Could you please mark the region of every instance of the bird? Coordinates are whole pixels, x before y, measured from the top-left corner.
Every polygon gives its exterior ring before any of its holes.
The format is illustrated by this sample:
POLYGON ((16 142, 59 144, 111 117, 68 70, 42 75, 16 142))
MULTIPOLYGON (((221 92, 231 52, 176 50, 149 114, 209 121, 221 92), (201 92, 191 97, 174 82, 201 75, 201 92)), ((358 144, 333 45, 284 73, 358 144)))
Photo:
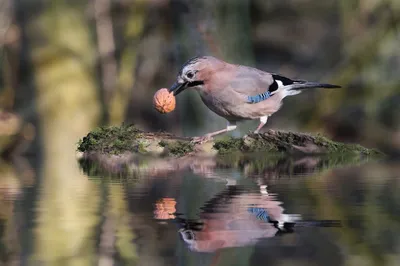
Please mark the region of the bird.
POLYGON ((253 245, 261 240, 285 234, 293 233, 297 227, 303 227, 315 228, 324 227, 341 227, 341 222, 338 220, 304 220, 300 214, 293 214, 285 212, 284 202, 280 201, 276 193, 269 193, 266 185, 258 185, 259 191, 255 191, 254 189, 236 185, 227 187, 203 204, 200 211, 195 219, 187 219, 183 213, 176 214, 175 220, 179 227, 178 231, 182 240, 186 243, 190 250, 200 252, 215 252, 220 249, 253 245))
POLYGON ((220 249, 246 246, 257 243, 262 238, 271 238, 280 233, 291 233, 290 231, 286 232, 287 227, 286 223, 295 223, 301 220, 301 216, 296 214, 290 214, 284 213, 283 202, 279 201, 275 195, 262 194, 256 191, 239 186, 229 186, 206 202, 201 208, 201 212, 197 214, 198 218, 194 219, 185 219, 183 215, 177 215, 176 220, 180 228, 179 232, 182 239, 191 250, 199 252, 215 252, 220 249))
POLYGON ((342 86, 289 78, 282 75, 263 71, 253 67, 229 63, 212 56, 196 56, 185 62, 180 69, 173 85, 169 88, 169 92, 176 96, 184 91, 188 89, 195 89, 199 94, 204 104, 213 112, 227 120, 227 124, 226 128, 197 137, 192 138, 194 142, 206 142, 218 135, 235 130, 238 122, 249 120, 259 120, 259 125, 253 132, 257 134, 265 125, 269 117, 281 108, 283 99, 288 96, 294 96, 306 89, 319 88, 324 88, 329 89, 340 88, 342 86))

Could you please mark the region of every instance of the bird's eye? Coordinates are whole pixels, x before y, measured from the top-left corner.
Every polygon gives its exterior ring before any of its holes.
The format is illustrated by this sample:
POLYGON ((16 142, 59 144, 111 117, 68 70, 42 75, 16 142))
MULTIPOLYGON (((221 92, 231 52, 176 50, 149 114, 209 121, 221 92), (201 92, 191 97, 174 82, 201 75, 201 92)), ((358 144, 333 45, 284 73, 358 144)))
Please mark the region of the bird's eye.
POLYGON ((186 77, 189 79, 192 79, 194 77, 194 73, 190 71, 186 73, 186 77))

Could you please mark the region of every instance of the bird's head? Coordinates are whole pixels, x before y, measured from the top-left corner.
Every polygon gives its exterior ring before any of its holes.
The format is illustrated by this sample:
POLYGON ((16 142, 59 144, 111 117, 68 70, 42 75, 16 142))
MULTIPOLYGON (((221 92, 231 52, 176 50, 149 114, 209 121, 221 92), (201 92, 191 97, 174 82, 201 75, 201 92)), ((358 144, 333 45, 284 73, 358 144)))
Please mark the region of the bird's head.
POLYGON ((195 88, 201 90, 207 82, 208 78, 219 65, 223 62, 211 56, 204 56, 202 57, 195 57, 189 60, 184 64, 180 70, 176 80, 174 84, 170 87, 169 91, 172 92, 175 96, 183 91, 188 88, 195 88))

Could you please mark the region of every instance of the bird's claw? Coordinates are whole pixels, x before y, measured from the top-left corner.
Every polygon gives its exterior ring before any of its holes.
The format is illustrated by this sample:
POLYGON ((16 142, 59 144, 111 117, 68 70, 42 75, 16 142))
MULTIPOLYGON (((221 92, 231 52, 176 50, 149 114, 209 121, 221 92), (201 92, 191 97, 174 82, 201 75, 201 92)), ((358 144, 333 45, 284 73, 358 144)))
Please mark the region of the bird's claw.
POLYGON ((193 137, 191 141, 192 144, 202 144, 206 142, 210 141, 214 138, 213 137, 209 135, 205 135, 203 136, 197 137, 193 137))

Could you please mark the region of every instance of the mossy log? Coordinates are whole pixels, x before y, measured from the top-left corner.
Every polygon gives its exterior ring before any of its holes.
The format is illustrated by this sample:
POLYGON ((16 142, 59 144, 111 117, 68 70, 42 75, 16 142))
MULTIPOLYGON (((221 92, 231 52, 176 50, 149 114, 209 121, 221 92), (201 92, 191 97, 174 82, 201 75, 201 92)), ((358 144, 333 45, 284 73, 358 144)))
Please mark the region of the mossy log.
POLYGON ((78 151, 86 153, 96 153, 116 155, 128 152, 131 153, 138 153, 143 155, 180 157, 188 155, 199 154, 213 156, 230 153, 241 152, 241 153, 260 152, 265 152, 277 154, 338 154, 350 156, 377 156, 381 154, 379 151, 366 148, 356 144, 347 144, 332 141, 320 135, 313 136, 309 134, 279 131, 270 130, 261 134, 252 134, 239 138, 226 137, 226 138, 214 140, 204 143, 193 143, 191 138, 179 137, 163 132, 145 132, 138 129, 132 125, 123 125, 119 127, 101 127, 92 131, 79 142, 78 151))
POLYGON ((150 172, 152 176, 189 169, 201 169, 200 172, 222 167, 246 168, 246 171, 257 172, 267 169, 281 173, 292 173, 294 168, 300 168, 304 172, 341 165, 355 164, 368 160, 382 157, 383 154, 376 150, 366 148, 359 145, 334 142, 320 135, 313 136, 308 134, 278 131, 270 130, 261 134, 252 134, 239 138, 227 137, 200 144, 191 143, 191 138, 178 137, 164 132, 144 132, 131 125, 125 125, 118 127, 101 127, 92 131, 79 142, 78 149, 81 153, 81 166, 89 172, 104 172, 121 175, 146 171, 147 176, 150 172))

